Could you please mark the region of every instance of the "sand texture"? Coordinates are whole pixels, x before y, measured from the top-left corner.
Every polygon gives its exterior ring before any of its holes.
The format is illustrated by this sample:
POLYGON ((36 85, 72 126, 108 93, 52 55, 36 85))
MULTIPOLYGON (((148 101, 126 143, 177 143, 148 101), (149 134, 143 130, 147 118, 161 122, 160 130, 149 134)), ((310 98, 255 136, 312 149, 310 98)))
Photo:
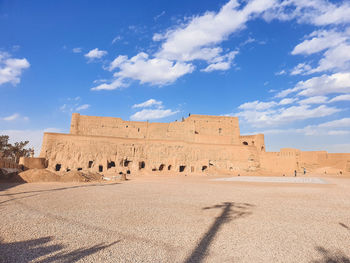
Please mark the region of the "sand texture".
POLYGON ((214 181, 208 176, 201 177, 179 176, 171 177, 131 177, 129 181, 102 183, 37 183, 16 185, 12 184, 0 184, 0 262, 198 262, 350 262, 350 178, 322 178, 329 184, 321 184, 214 181))

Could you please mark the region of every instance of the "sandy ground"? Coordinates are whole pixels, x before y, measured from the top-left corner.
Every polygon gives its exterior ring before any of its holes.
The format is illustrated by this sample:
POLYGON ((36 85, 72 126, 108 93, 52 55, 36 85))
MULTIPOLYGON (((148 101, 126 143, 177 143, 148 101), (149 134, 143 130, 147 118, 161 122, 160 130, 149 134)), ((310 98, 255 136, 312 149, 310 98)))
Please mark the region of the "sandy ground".
POLYGON ((131 177, 130 181, 115 183, 37 183, 17 185, 0 184, 0 262, 196 262, 350 262, 350 178, 321 178, 329 184, 264 183, 225 181, 213 181, 210 176, 196 177, 175 176, 171 177, 131 177))

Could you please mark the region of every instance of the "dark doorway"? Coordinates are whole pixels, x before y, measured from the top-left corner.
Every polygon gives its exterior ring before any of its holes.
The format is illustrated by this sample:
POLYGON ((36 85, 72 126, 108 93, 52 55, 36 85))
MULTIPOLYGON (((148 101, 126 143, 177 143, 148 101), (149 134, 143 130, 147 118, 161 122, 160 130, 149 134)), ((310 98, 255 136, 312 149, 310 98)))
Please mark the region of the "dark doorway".
POLYGON ((173 165, 168 165, 168 170, 171 170, 172 166, 173 165))
POLYGON ((206 170, 208 168, 205 164, 203 167, 202 165, 202 172, 206 170))
POLYGON ((139 170, 146 168, 145 167, 145 163, 146 162, 142 161, 140 162, 139 163, 139 170))
POLYGON ((77 168, 77 171, 81 171, 83 169, 81 168, 77 168))
POLYGON ((99 165, 99 172, 103 172, 103 166, 101 165, 99 165))
POLYGON ((186 166, 182 165, 179 167, 179 172, 183 172, 185 170, 186 166))
POLYGON ((248 142, 244 141, 243 144, 244 145, 248 145, 248 142))
POLYGON ((56 164, 55 169, 55 171, 60 171, 61 167, 61 164, 56 164))
POLYGON ((88 168, 91 168, 93 163, 93 161, 89 161, 88 166, 88 168))

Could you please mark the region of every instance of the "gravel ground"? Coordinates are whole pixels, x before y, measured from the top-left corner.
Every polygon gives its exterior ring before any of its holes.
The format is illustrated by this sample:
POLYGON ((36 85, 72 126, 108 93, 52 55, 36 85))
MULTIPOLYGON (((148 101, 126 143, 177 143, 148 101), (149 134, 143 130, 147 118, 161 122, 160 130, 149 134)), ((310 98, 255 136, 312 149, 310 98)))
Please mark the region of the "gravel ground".
POLYGON ((350 262, 350 178, 323 178, 329 184, 256 183, 252 182, 212 181, 212 177, 194 177, 186 176, 163 177, 133 177, 127 182, 98 184, 94 183, 77 184, 67 183, 37 183, 17 185, 0 184, 0 262, 176 262, 350 262))
POLYGON ((320 178, 314 177, 275 177, 255 176, 239 176, 241 177, 236 177, 220 178, 212 179, 215 181, 231 181, 252 182, 258 182, 267 183, 265 182, 272 183, 299 183, 306 184, 304 183, 317 184, 325 184, 329 183, 325 180, 320 178))

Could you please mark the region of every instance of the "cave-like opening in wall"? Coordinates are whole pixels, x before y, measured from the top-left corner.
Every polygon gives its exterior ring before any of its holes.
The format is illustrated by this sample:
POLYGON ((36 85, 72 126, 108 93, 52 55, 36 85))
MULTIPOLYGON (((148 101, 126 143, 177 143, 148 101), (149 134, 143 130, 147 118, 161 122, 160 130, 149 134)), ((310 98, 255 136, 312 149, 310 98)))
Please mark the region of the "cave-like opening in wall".
POLYGON ((166 165, 162 164, 159 166, 159 171, 163 171, 163 170, 165 166, 166 165))
POLYGON ((245 145, 248 145, 248 142, 245 141, 241 144, 245 145))
POLYGON ((103 172, 103 165, 99 165, 98 170, 100 171, 98 172, 103 172))
POLYGON ((170 171, 172 167, 172 165, 168 165, 168 170, 170 171))
POLYGON ((107 164, 107 169, 109 169, 113 167, 115 167, 115 162, 113 161, 109 162, 107 164))
POLYGON ((179 165, 179 172, 184 172, 186 167, 185 165, 181 165, 180 167, 179 165))
POLYGON ((61 167, 61 164, 56 164, 55 169, 55 171, 60 171, 61 167))
POLYGON ((91 168, 93 164, 93 161, 89 161, 88 164, 88 168, 91 168))
POLYGON ((145 163, 146 162, 142 161, 140 162, 139 163, 139 170, 146 168, 145 167, 145 163))

